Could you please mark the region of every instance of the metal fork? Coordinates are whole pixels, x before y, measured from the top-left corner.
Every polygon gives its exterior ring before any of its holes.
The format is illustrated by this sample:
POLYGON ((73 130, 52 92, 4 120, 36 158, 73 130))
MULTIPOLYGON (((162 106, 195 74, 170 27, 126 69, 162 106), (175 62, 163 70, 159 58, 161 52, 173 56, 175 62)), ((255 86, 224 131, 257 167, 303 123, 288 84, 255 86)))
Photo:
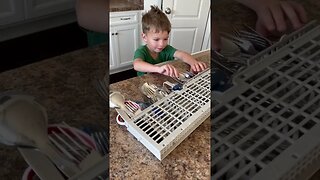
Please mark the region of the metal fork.
POLYGON ((94 83, 97 91, 100 96, 108 103, 109 101, 109 97, 108 88, 107 90, 108 84, 107 76, 106 74, 102 80, 98 79, 96 79, 96 81, 94 83))
POLYGON ((138 105, 137 105, 133 102, 131 100, 127 100, 126 102, 125 100, 125 105, 127 109, 135 115, 141 112, 141 111, 138 105))
POLYGON ((230 34, 221 32, 221 35, 226 38, 230 40, 240 47, 242 51, 248 54, 252 54, 253 55, 258 53, 258 51, 256 50, 251 42, 247 40, 234 36, 230 34))
POLYGON ((234 27, 233 30, 233 32, 235 36, 240 38, 243 39, 250 41, 252 43, 256 50, 260 51, 266 49, 266 48, 271 46, 272 44, 272 42, 266 38, 261 35, 248 25, 244 25, 247 30, 238 30, 238 29, 234 27))
POLYGON ((166 94, 153 84, 144 83, 141 88, 142 93, 147 96, 147 97, 151 99, 152 102, 155 102, 161 99, 166 96, 166 94))
POLYGON ((225 57, 221 54, 215 51, 213 51, 212 55, 212 59, 213 59, 212 63, 217 65, 221 67, 222 69, 226 70, 229 74, 233 74, 241 69, 241 68, 246 67, 246 63, 239 60, 235 58, 227 58, 225 57))
MULTIPOLYGON (((91 147, 87 145, 86 144, 86 143, 80 135, 76 133, 70 132, 71 133, 66 132, 63 128, 57 126, 57 127, 60 132, 59 134, 54 132, 49 136, 49 141, 53 144, 69 158, 77 163, 81 170, 84 170, 92 166, 103 158, 100 154, 91 147)), ((64 123, 62 124, 66 126, 67 127, 71 127, 64 123)))
POLYGON ((107 132, 105 131, 94 131, 96 132, 92 132, 91 135, 95 141, 98 149, 101 154, 103 155, 107 155, 109 151, 108 144, 108 139, 107 132))

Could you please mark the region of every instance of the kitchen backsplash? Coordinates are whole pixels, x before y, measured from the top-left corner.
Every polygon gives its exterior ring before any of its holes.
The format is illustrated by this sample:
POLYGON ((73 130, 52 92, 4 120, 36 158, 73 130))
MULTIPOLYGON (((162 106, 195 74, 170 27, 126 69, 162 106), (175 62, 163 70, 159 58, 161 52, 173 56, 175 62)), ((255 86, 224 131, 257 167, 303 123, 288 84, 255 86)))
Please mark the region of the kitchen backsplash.
POLYGON ((144 0, 111 0, 109 6, 111 12, 122 11, 139 10, 143 10, 144 6, 144 0))
POLYGON ((140 6, 143 6, 144 4, 144 0, 128 0, 128 1, 140 6))

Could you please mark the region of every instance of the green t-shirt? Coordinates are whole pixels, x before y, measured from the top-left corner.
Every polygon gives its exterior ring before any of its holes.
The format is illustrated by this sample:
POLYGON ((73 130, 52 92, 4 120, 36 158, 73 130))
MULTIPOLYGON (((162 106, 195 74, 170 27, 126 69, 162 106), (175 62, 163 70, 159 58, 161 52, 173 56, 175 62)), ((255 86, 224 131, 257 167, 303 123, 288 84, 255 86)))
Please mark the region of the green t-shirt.
MULTIPOLYGON (((177 50, 173 47, 169 45, 168 45, 161 51, 156 59, 153 58, 150 54, 148 50, 147 45, 143 45, 136 50, 134 54, 134 59, 140 58, 141 59, 146 62, 150 63, 151 64, 156 64, 167 61, 172 60, 174 60, 174 56, 173 56, 176 51, 177 50)), ((143 72, 137 72, 138 77, 139 76, 141 76, 146 73, 143 72)))

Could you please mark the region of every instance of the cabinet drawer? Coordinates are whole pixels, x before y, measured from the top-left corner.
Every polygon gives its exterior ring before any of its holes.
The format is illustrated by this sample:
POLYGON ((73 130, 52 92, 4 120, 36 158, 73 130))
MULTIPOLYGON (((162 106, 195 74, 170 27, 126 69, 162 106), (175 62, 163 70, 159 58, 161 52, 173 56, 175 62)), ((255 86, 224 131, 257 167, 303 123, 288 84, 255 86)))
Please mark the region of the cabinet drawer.
POLYGON ((125 24, 138 23, 139 19, 138 21, 139 15, 138 17, 138 12, 113 12, 115 13, 110 13, 110 23, 111 27, 113 25, 120 25, 125 24))

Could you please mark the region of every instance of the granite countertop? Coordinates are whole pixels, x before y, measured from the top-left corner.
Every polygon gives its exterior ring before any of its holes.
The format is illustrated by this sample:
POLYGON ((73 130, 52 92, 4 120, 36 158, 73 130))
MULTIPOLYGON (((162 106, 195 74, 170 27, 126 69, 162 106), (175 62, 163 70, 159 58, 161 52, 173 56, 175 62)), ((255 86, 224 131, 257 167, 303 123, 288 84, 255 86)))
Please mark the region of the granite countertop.
POLYGON ((111 0, 109 3, 109 8, 110 12, 126 11, 137 10, 143 10, 144 6, 144 1, 142 0, 111 0))
MULTIPOLYGON (((179 145, 166 157, 161 161, 160 161, 132 135, 127 130, 124 126, 118 125, 115 119, 116 115, 116 111, 114 109, 110 109, 110 154, 109 158, 110 166, 110 179, 186 179, 210 179, 210 119, 205 120, 202 124, 179 145)), ((110 91, 118 91, 123 94, 125 98, 135 101, 144 101, 144 96, 138 88, 145 82, 161 85, 166 80, 173 82, 171 78, 157 74, 149 74, 139 77, 135 77, 109 85, 110 91)), ((208 63, 210 62, 210 51, 206 51, 194 57, 202 61, 208 63)), ((176 61, 170 62, 181 71, 188 69, 188 65, 178 60, 176 61)))
MULTIPOLYGON (((98 94, 93 84, 95 78, 102 78, 107 72, 107 45, 105 44, 91 48, 87 48, 75 51, 18 68, 0 73, 0 92, 9 91, 20 91, 36 97, 41 104, 46 108, 48 115, 48 120, 49 124, 65 122, 69 125, 74 127, 81 128, 87 124, 107 128, 107 111, 106 104, 98 94)), ((1 166, 0 175, 1 179, 20 180, 25 170, 28 166, 16 148, 7 146, 0 144, 0 162, 1 166)))
MULTIPOLYGON (((246 7, 238 3, 233 0, 226 0, 224 1, 219 1, 213 5, 213 21, 215 21, 220 31, 227 32, 232 32, 232 27, 241 27, 241 25, 246 24, 252 27, 255 27, 256 17, 255 13, 246 7)), ((309 21, 316 20, 320 23, 320 0, 294 0, 298 2, 303 5, 307 13, 308 19, 309 21)), ((320 180, 320 170, 319 170, 308 180, 320 180)))

